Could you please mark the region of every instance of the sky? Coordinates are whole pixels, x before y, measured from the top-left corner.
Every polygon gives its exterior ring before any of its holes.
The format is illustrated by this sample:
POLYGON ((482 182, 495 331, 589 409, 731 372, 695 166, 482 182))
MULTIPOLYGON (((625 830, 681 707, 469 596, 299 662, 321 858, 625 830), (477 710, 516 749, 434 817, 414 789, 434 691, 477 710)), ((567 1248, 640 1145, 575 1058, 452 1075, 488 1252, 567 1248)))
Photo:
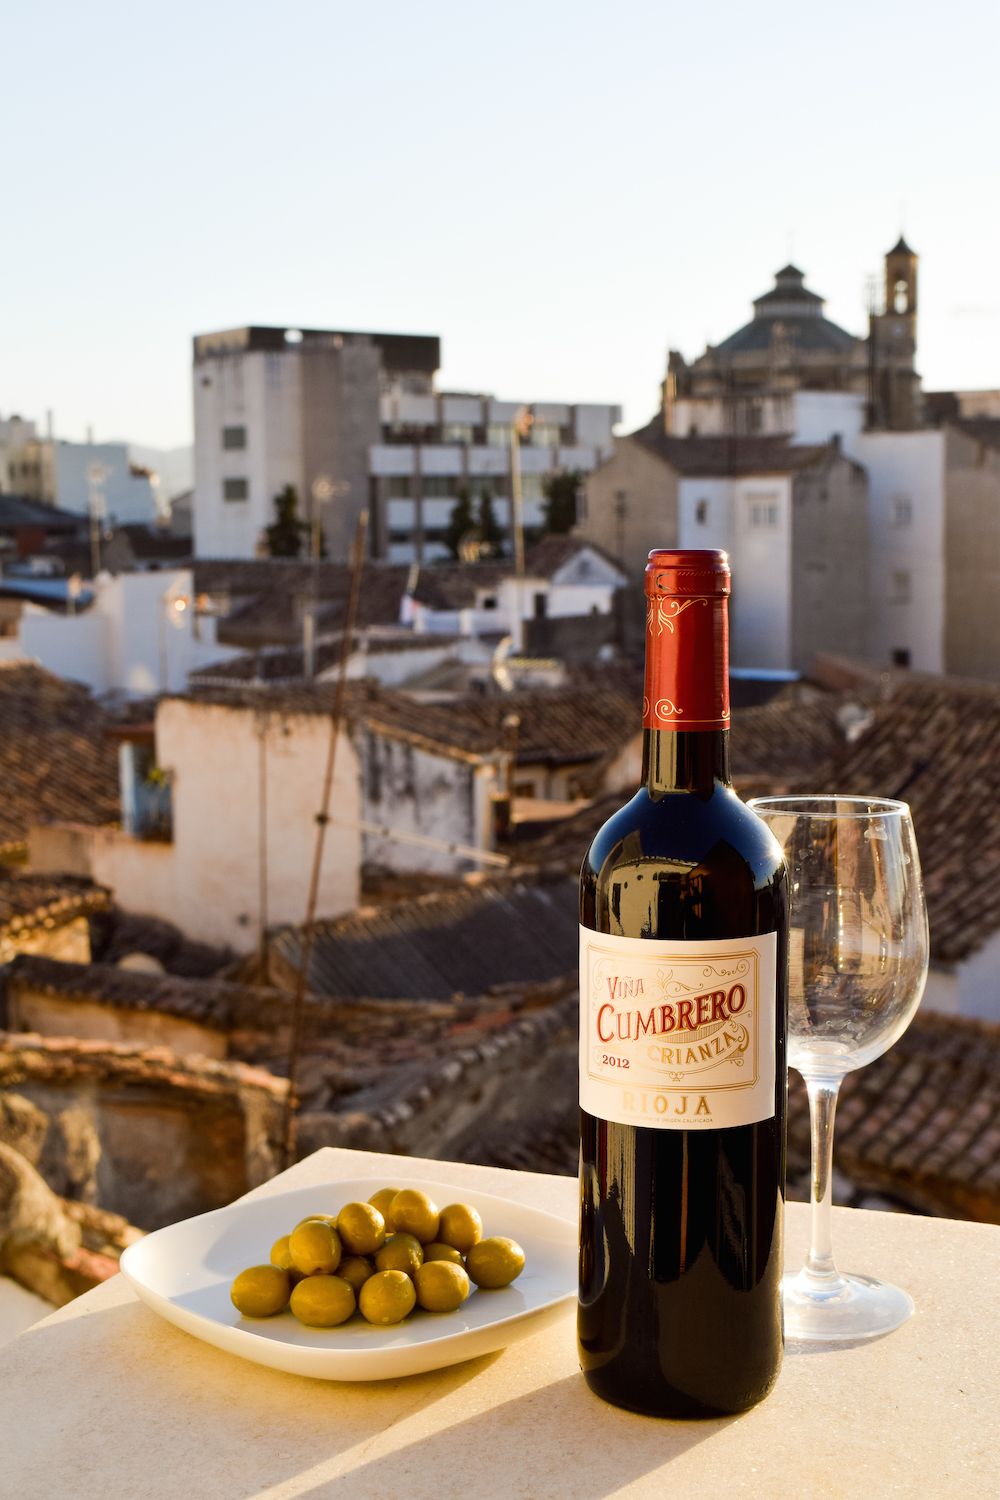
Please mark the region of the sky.
POLYGON ((747 321, 751 303, 792 255, 836 322, 863 333, 865 283, 902 230, 920 257, 918 363, 926 388, 1000 387, 1000 244, 996 88, 1000 9, 989 0, 952 0, 947 8, 857 0, 806 4, 655 0, 512 0, 490 7, 462 1, 172 0, 168 7, 140 0, 37 0, 5 10, 0 135, 6 146, 0 177, 0 415, 54 416, 56 435, 174 446, 191 440, 190 336, 248 322, 441 334, 440 388, 484 390, 508 399, 619 402, 627 431, 652 415, 669 347, 691 358, 747 321))

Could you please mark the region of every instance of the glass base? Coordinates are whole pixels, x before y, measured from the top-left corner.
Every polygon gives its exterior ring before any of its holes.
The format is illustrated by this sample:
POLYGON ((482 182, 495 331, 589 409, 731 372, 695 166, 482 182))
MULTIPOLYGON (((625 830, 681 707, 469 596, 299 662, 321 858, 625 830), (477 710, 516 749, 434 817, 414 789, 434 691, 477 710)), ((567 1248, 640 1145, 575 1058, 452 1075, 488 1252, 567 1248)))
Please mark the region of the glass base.
POLYGON ((850 1342, 877 1337, 896 1329, 914 1313, 914 1303, 907 1293, 894 1285, 856 1274, 823 1278, 810 1275, 804 1271, 794 1276, 785 1276, 782 1284, 785 1336, 790 1340, 833 1342, 850 1342))

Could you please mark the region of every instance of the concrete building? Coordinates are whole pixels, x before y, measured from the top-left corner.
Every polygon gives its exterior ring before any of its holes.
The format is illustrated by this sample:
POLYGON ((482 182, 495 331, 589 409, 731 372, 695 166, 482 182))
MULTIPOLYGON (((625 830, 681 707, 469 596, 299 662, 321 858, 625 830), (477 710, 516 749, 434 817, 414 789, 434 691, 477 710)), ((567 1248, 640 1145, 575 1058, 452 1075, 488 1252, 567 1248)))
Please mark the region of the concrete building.
POLYGON ((952 675, 1000 680, 1000 415, 987 418, 969 418, 947 423, 944 432, 946 502, 944 532, 945 583, 944 590, 944 669, 952 675))
MULTIPOLYGON (((442 537, 460 492, 467 491, 475 504, 487 490, 500 528, 510 527, 512 426, 525 403, 503 402, 482 394, 436 393, 433 380, 441 360, 437 337, 252 327, 196 336, 194 346, 195 485, 194 532, 198 557, 250 558, 260 554, 264 530, 274 519, 274 499, 287 485, 296 489, 301 517, 320 523, 330 556, 346 558, 357 517, 365 503, 371 504, 370 551, 397 563, 448 556, 442 537)), ((533 420, 520 452, 525 526, 541 525, 544 479, 559 470, 588 472, 610 451, 618 407, 540 403, 528 408, 533 420)))
POLYGON ((775 437, 672 437, 656 422, 618 443, 615 455, 587 484, 587 515, 578 530, 613 552, 618 548, 626 566, 637 575, 649 550, 664 546, 722 548, 730 554, 734 577, 731 611, 731 663, 735 668, 805 671, 815 654, 850 639, 856 652, 865 653, 868 629, 868 491, 864 471, 844 455, 836 442, 819 445, 793 444, 775 437))
POLYGON ((616 406, 501 401, 479 394, 416 395, 392 393, 382 398, 382 441, 370 451, 377 554, 395 562, 432 561, 451 556, 444 539, 457 499, 467 494, 476 517, 479 506, 488 501, 509 548, 513 476, 512 429, 520 411, 527 411, 533 420, 526 436, 518 441, 523 525, 530 532, 544 525, 545 482, 559 472, 589 473, 613 451, 613 427, 621 418, 616 406))

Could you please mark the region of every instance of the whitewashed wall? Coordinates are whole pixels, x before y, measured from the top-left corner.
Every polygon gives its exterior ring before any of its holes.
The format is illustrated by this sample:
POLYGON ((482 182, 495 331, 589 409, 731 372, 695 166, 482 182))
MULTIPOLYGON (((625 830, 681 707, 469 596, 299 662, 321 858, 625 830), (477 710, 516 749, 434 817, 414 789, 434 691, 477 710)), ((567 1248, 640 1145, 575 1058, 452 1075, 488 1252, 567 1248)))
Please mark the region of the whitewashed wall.
POLYGON ((733 590, 730 607, 731 665, 738 668, 789 669, 792 661, 791 620, 791 478, 785 474, 737 480, 682 478, 678 488, 678 543, 679 547, 720 548, 729 552, 733 575, 733 590), (774 528, 753 527, 750 520, 753 503, 776 505, 778 522, 774 528), (708 505, 705 522, 698 522, 698 507, 703 500, 708 505))
POLYGON ((888 663, 895 648, 910 651, 912 669, 936 673, 944 669, 945 586, 944 555, 945 476, 945 434, 936 431, 862 433, 845 446, 845 451, 868 469, 870 489, 871 553, 871 655, 877 662, 888 663), (909 602, 898 602, 894 573, 909 574, 909 602), (911 516, 909 524, 898 523, 896 500, 909 500, 911 516))
MULTIPOLYGON (((265 749, 268 925, 303 921, 315 833, 315 823, 331 723, 324 716, 258 716, 252 711, 168 699, 159 706, 156 728, 157 762, 172 775, 173 842, 142 841, 113 831, 98 830, 93 844, 93 878, 112 887, 117 903, 128 911, 158 915, 174 923, 191 938, 248 953, 258 942, 260 913, 260 785, 262 736, 265 749)), ((330 918, 357 906, 360 887, 361 840, 357 828, 335 822, 328 828, 317 915, 330 918)), ((356 826, 359 815, 358 762, 348 736, 340 735, 332 805, 334 818, 356 826)))
POLYGON ((21 658, 36 660, 56 675, 87 684, 94 693, 120 692, 132 698, 185 689, 189 673, 199 667, 240 654, 233 648, 217 645, 215 620, 196 616, 193 604, 193 574, 187 569, 100 575, 95 585, 96 599, 89 609, 74 615, 63 615, 31 605, 25 607, 19 622, 18 650, 21 658), (182 600, 184 609, 173 607, 182 600))

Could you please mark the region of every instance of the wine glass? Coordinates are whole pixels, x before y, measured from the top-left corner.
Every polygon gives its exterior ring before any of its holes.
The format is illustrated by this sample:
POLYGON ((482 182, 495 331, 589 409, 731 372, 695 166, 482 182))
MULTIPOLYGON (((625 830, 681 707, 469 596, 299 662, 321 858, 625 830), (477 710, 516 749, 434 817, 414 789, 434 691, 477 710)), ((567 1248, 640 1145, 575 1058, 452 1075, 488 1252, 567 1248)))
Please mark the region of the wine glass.
POLYGON ((803 1270, 783 1283, 786 1334, 804 1340, 848 1341, 876 1336, 898 1327, 914 1310, 906 1291, 861 1274, 842 1275, 834 1264, 831 1239, 831 1177, 834 1118, 839 1088, 845 1073, 864 1066, 888 1050, 906 1029, 921 999, 928 968, 928 925, 918 856, 908 805, 898 801, 839 796, 755 798, 750 804, 769 825, 784 852, 789 871, 790 907, 788 1058, 805 1080, 809 1100, 811 1133, 811 1245, 803 1270))

